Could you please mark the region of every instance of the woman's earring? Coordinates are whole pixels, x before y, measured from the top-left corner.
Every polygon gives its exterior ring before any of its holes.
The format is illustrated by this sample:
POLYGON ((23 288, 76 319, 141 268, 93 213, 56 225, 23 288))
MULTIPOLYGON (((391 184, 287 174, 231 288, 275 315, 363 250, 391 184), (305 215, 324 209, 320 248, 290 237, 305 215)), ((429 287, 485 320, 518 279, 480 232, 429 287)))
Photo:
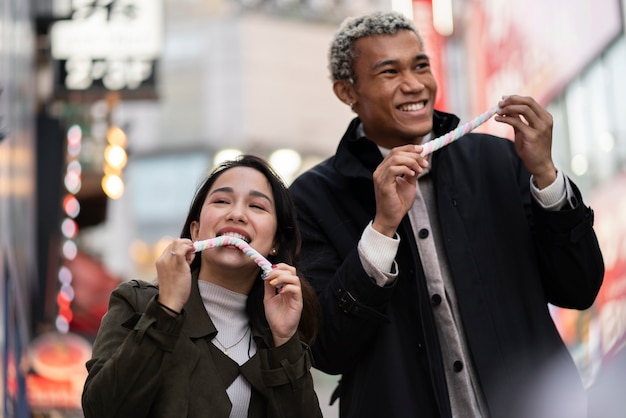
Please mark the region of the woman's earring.
POLYGON ((277 254, 277 250, 276 248, 272 248, 270 251, 270 255, 275 256, 277 254))

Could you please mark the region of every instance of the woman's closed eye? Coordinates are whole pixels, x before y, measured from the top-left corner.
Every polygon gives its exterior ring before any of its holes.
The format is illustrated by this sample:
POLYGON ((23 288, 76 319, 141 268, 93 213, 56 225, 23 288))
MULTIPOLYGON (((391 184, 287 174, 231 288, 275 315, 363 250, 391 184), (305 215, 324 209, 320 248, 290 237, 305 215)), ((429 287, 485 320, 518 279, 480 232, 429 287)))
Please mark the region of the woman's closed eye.
POLYGON ((250 205, 249 205, 251 208, 260 210, 268 212, 267 206, 261 203, 250 203, 250 205))

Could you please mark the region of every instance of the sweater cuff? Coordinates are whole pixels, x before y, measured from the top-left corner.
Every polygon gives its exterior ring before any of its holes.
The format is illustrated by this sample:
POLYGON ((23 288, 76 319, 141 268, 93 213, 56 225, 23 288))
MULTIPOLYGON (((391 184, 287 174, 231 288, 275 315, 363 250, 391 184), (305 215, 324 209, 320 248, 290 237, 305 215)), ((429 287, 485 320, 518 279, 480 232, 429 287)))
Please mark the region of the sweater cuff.
POLYGON ((373 278, 379 286, 384 286, 394 281, 397 275, 397 268, 395 268, 395 257, 397 253, 400 241, 399 235, 395 234, 394 238, 390 238, 374 230, 371 220, 364 230, 358 245, 359 256, 365 271, 369 276, 373 278))
POLYGON ((543 189, 539 189, 535 184, 534 177, 531 176, 530 183, 530 187, 531 193, 537 202, 543 209, 555 211, 559 210, 568 203, 568 192, 567 181, 561 170, 557 170, 557 177, 553 183, 543 189))

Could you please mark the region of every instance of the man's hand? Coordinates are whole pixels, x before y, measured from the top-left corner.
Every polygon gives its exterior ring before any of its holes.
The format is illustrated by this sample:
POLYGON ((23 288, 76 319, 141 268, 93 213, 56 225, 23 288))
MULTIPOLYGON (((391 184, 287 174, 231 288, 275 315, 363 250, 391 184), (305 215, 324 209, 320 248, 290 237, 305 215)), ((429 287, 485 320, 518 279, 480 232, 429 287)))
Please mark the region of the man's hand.
POLYGON ((429 164, 427 159, 421 156, 422 146, 406 145, 392 149, 373 173, 376 203, 376 214, 373 221, 372 226, 376 231, 390 237, 393 237, 401 220, 412 206, 416 195, 417 177, 429 164))
POLYGON ((512 95, 504 98, 498 103, 501 109, 495 117, 496 121, 508 124, 513 127, 515 147, 518 154, 528 170, 533 176, 537 186, 542 189, 551 184, 556 178, 556 169, 552 159, 551 152, 553 121, 552 115, 532 98, 512 95))

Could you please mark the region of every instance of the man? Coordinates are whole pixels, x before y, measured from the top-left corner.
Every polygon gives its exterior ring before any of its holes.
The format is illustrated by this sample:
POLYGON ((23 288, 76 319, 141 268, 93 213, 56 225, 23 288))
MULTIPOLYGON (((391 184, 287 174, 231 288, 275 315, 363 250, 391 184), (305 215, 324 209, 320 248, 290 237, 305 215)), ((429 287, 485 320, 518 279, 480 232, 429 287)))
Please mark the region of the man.
POLYGON ((578 188, 555 167, 551 158, 552 116, 531 98, 515 96, 504 97, 495 120, 513 127, 514 141, 488 135, 470 134, 424 158, 421 143, 451 131, 460 122, 456 116, 433 110, 437 88, 422 41, 411 21, 396 13, 376 13, 344 22, 330 46, 330 67, 335 95, 356 113, 333 156, 303 174, 292 184, 303 241, 301 271, 315 285, 325 313, 324 324, 313 350, 316 367, 326 373, 343 375, 336 393, 339 397, 341 418, 394 417, 522 417, 526 418, 585 417, 584 392, 578 372, 551 319, 547 304, 584 310, 593 303, 602 282, 604 265, 593 229, 593 212, 584 205, 578 188))

